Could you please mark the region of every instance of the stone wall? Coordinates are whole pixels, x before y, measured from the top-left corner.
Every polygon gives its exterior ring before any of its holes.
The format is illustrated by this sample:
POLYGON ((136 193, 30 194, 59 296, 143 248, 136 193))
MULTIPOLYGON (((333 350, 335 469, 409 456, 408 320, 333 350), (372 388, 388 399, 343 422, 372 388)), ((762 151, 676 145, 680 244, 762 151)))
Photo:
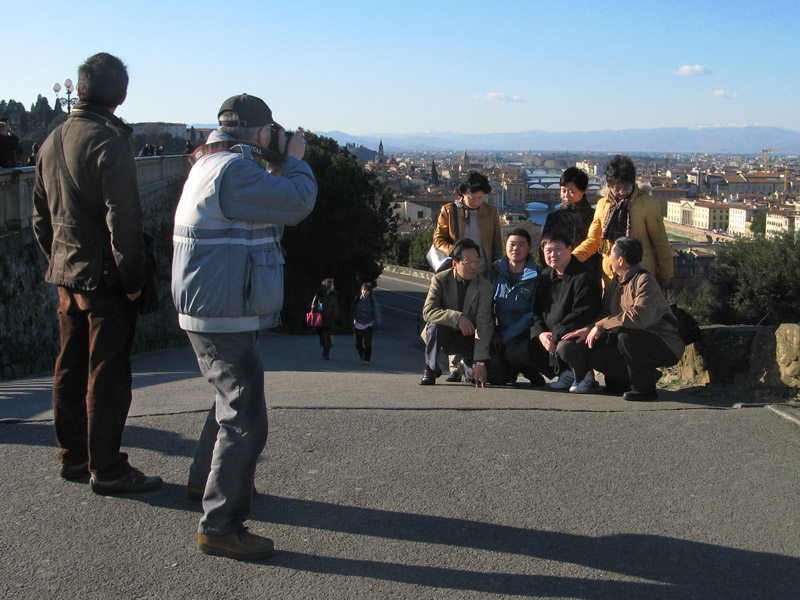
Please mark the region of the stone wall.
POLYGON ((741 391, 761 395, 793 395, 800 389, 800 323, 785 323, 778 326, 759 327, 755 326, 710 326, 702 328, 703 340, 687 348, 679 365, 682 383, 718 386, 737 386, 741 391))
MULTIPOLYGON (((0 170, 0 379, 16 378, 52 370, 59 345, 56 287, 44 282, 45 260, 32 234, 30 222, 34 168, 0 170)), ((161 306, 156 313, 140 317, 134 344, 134 352, 148 351, 186 343, 186 336, 177 325, 177 316, 170 297, 173 215, 189 166, 184 156, 169 156, 136 160, 144 219, 144 229, 156 238, 158 271, 155 279, 161 306)))

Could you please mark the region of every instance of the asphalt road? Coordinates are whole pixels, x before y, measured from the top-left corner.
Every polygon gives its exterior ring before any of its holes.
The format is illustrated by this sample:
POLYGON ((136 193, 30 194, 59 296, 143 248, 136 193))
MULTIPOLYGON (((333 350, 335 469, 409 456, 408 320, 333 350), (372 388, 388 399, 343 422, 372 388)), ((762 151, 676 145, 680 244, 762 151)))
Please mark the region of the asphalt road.
POLYGON ((501 597, 686 599, 797 598, 800 587, 800 427, 768 407, 731 408, 736 398, 666 391, 661 402, 641 405, 599 395, 576 396, 517 386, 477 390, 464 384, 417 385, 423 364, 415 325, 426 289, 421 284, 383 277, 375 294, 382 314, 371 366, 360 365, 350 336, 335 336, 331 361, 322 361, 316 336, 262 336, 271 433, 255 479, 259 491, 249 523, 253 531, 274 537, 278 553, 267 562, 245 563, 202 555, 194 545, 201 505, 185 500, 185 483, 193 446, 212 396, 187 348, 136 357, 134 402, 123 442, 135 466, 165 478, 163 490, 136 497, 105 498, 91 494, 86 482, 64 482, 58 476, 49 402, 49 376, 0 383, 0 598, 478 598, 501 597))

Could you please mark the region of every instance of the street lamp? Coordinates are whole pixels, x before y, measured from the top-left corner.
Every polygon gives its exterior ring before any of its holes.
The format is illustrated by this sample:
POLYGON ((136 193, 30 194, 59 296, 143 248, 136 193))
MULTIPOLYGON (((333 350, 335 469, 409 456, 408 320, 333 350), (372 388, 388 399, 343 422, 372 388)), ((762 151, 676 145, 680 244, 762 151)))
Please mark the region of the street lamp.
POLYGON ((71 79, 67 78, 64 82, 64 88, 68 98, 59 98, 58 95, 62 88, 61 84, 57 83, 53 84, 53 89, 56 94, 56 102, 67 108, 68 116, 70 115, 72 106, 77 102, 78 98, 70 98, 75 88, 71 79))

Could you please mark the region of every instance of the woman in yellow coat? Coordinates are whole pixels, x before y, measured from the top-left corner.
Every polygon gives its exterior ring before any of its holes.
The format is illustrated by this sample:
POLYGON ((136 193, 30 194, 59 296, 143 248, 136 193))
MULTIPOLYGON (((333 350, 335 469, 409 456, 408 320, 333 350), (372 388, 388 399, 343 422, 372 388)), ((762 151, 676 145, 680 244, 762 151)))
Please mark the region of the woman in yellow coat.
POLYGON ((596 253, 603 255, 603 278, 606 283, 613 278, 610 262, 610 253, 616 239, 620 237, 634 237, 641 241, 643 248, 642 266, 654 275, 662 287, 666 286, 673 273, 673 259, 660 208, 659 203, 636 185, 635 167, 630 157, 617 155, 609 163, 605 171, 608 194, 599 200, 586 239, 573 250, 573 254, 583 262, 596 253))

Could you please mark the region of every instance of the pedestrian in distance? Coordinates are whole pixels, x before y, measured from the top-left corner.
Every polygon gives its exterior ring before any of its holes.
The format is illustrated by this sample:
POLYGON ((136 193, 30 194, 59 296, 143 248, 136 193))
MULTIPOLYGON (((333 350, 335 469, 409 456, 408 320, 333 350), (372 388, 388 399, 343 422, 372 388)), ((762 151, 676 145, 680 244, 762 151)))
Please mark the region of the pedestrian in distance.
POLYGON ((332 334, 335 327, 339 321, 339 306, 333 278, 324 278, 321 283, 312 300, 311 311, 322 315, 322 324, 316 328, 322 350, 322 357, 326 360, 330 360, 330 351, 332 347, 332 334))
POLYGON ((371 283, 364 283, 361 287, 360 294, 353 299, 350 309, 350 317, 354 332, 354 340, 360 359, 363 364, 369 364, 372 356, 372 343, 374 327, 377 319, 374 299, 372 294, 374 287, 371 283))

